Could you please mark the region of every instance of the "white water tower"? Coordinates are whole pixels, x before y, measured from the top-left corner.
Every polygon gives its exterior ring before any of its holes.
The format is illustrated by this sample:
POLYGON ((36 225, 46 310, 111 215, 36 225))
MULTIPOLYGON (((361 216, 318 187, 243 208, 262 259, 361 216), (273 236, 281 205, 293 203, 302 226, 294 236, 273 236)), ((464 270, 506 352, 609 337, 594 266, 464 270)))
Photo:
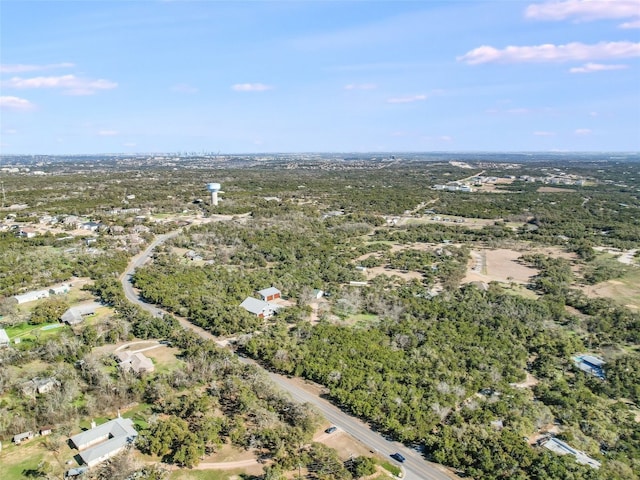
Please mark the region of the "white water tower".
POLYGON ((220 192, 221 187, 221 183, 208 183, 207 185, 207 189, 211 194, 211 205, 216 206, 218 205, 218 192, 220 192))

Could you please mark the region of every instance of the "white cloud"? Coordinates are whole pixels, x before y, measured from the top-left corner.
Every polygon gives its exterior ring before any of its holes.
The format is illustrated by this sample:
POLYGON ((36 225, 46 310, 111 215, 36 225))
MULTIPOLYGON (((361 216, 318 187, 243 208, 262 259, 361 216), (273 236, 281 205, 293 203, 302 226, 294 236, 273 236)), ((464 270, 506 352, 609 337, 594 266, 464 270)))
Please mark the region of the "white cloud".
MULTIPOLYGON (((640 0, 567 0, 563 1, 554 1, 529 5, 525 12, 525 17, 540 20, 553 20, 557 21, 572 18, 581 21, 587 21, 607 19, 622 19, 626 18, 637 19, 640 15, 640 0)), ((631 22, 627 22, 621 25, 622 28, 639 28, 627 26, 639 24, 636 19, 631 22)))
POLYGON ((33 109, 36 106, 28 100, 21 98, 13 96, 0 96, 0 108, 4 108, 4 109, 24 111, 33 109))
POLYGON ((76 65, 72 63, 64 62, 65 63, 49 64, 42 65, 26 64, 8 64, 0 65, 0 73, 22 73, 47 70, 61 68, 71 68, 76 65))
POLYGON ((582 136, 590 135, 592 132, 590 129, 582 128, 578 129, 577 129, 573 132, 577 135, 582 136))
POLYGON ((14 77, 1 83, 4 88, 16 88, 20 89, 39 88, 56 88, 64 90, 64 93, 71 95, 89 95, 95 93, 99 90, 104 90, 116 88, 119 84, 107 80, 101 79, 94 80, 90 79, 79 78, 74 75, 70 74, 61 76, 36 77, 28 78, 14 77))
POLYGON ((604 64, 588 63, 580 67, 574 67, 569 70, 570 73, 589 73, 602 71, 619 70, 628 68, 628 66, 620 64, 615 65, 611 64, 608 65, 604 64))
POLYGON ((233 91, 246 92, 260 92, 269 90, 274 87, 260 83, 243 83, 241 84, 235 84, 231 87, 233 91))
POLYGON ((105 130, 101 130, 96 133, 100 136, 113 136, 118 135, 119 132, 114 130, 110 130, 104 129, 105 130))
POLYGON ((192 94, 196 93, 200 90, 199 89, 195 87, 188 84, 180 84, 174 85, 171 89, 172 91, 181 93, 192 94))
POLYGON ((563 62, 572 61, 584 61, 600 59, 623 58, 640 56, 640 42, 618 41, 620 42, 602 42, 595 44, 585 44, 578 42, 574 42, 563 45, 546 44, 534 46, 509 46, 503 49, 499 49, 489 46, 482 46, 472 50, 456 59, 472 65, 487 63, 563 62))
POLYGON ((376 89, 377 85, 370 83, 366 83, 362 84, 349 84, 344 86, 345 91, 346 90, 369 90, 376 89))
POLYGON ((439 137, 440 140, 445 142, 449 142, 453 141, 453 138, 450 136, 448 135, 444 135, 439 137))
POLYGON ((620 28, 625 29, 640 29, 640 20, 633 20, 635 21, 625 22, 621 24, 620 23, 620 28))
POLYGON ((387 103, 396 104, 406 103, 410 103, 419 101, 423 101, 427 99, 427 96, 423 94, 419 94, 421 95, 408 96, 404 97, 394 97, 387 99, 387 103))
POLYGON ((137 144, 133 142, 127 142, 123 144, 123 146, 128 147, 133 147, 137 146, 137 144))
POLYGON ((18 132, 18 130, 10 128, 8 129, 2 129, 2 133, 11 135, 19 133, 18 132))
POLYGON ((555 136, 555 134, 554 132, 544 131, 537 131, 533 132, 533 135, 538 136, 547 137, 551 136, 555 136))

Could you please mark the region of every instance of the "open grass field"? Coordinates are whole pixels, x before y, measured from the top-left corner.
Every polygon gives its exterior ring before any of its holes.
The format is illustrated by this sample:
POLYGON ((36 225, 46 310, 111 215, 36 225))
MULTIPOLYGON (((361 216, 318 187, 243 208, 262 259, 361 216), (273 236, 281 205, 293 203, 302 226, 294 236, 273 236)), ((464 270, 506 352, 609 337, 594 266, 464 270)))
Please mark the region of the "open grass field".
POLYGON ((62 333, 67 331, 70 327, 64 324, 58 323, 59 322, 37 325, 31 325, 25 322, 18 325, 10 327, 5 327, 6 332, 11 342, 13 343, 17 340, 24 345, 22 348, 28 348, 28 345, 33 343, 37 340, 41 340, 46 339, 50 340, 59 337, 62 333))
POLYGON ((60 447, 59 452, 55 453, 47 449, 44 444, 46 437, 39 437, 17 446, 11 444, 3 445, 3 450, 0 454, 0 464, 2 468, 0 472, 0 477, 3 480, 23 480, 26 478, 42 478, 34 474, 42 462, 46 462, 49 466, 53 478, 62 478, 64 473, 67 469, 78 465, 73 459, 76 452, 70 449, 65 442, 60 442, 60 447), (68 461, 72 463, 69 465, 64 465, 68 461))
POLYGON ((177 357, 180 353, 180 349, 164 346, 159 347, 143 352, 147 357, 151 358, 154 364, 156 372, 163 373, 167 373, 175 370, 183 364, 182 360, 178 359, 177 357))
POLYGON ((635 310, 640 309, 640 268, 629 268, 628 272, 622 277, 614 280, 610 280, 593 285, 581 287, 587 296, 610 298, 623 305, 635 310))

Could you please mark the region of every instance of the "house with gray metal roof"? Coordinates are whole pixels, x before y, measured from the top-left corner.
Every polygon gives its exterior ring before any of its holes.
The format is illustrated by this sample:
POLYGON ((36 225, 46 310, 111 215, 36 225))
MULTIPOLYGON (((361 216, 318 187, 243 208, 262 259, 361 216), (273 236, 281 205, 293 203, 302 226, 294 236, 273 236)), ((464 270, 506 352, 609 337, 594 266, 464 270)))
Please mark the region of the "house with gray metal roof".
POLYGON ((32 431, 28 431, 15 435, 14 436, 12 440, 14 444, 18 445, 23 442, 32 439, 35 435, 32 431))
POLYGON ((49 297, 49 290, 39 290, 37 291, 33 291, 18 295, 11 297, 16 300, 18 304, 21 304, 49 297))
POLYGON ((70 325, 74 325, 79 323, 83 321, 85 317, 95 314, 96 310, 100 305, 99 303, 95 302, 89 302, 91 303, 82 304, 71 307, 61 316, 61 321, 70 325))
POLYGON ((71 437, 70 441, 74 447, 80 450, 79 456, 87 466, 92 467, 119 453, 128 445, 132 444, 135 439, 138 435, 137 431, 133 428, 133 420, 118 417, 112 420, 71 437))
POLYGON ((556 438, 551 438, 543 443, 544 447, 560 455, 564 455, 568 454, 574 456, 577 463, 588 465, 595 469, 599 469, 601 465, 600 462, 590 457, 585 453, 570 446, 566 443, 556 438))
POLYGON ((247 297, 239 306, 243 308, 249 312, 262 318, 268 318, 275 314, 276 310, 280 307, 262 300, 251 297, 247 297))
POLYGON ((115 354, 116 360, 117 358, 119 368, 125 371, 129 371, 130 370, 138 374, 153 372, 155 368, 152 360, 140 352, 134 352, 122 351, 115 354))

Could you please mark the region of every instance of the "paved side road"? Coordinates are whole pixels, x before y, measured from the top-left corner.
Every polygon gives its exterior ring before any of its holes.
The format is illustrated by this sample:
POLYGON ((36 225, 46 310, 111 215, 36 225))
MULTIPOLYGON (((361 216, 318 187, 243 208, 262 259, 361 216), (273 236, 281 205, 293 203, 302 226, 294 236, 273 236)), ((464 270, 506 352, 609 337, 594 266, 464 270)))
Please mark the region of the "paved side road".
MULTIPOLYGON (((397 442, 389 441, 383 436, 371 430, 365 423, 347 414, 334 405, 322 398, 298 387, 294 382, 283 376, 265 370, 271 379, 281 388, 289 393, 295 400, 303 403, 307 402, 313 405, 332 423, 336 425, 371 449, 388 458, 391 462, 398 463, 388 457, 391 453, 399 452, 407 459, 402 465, 405 480, 448 480, 452 478, 458 478, 439 465, 427 462, 416 452, 397 442)), ((131 282, 131 278, 136 268, 147 262, 155 248, 167 240, 178 235, 182 230, 178 230, 168 234, 160 235, 141 253, 132 259, 120 279, 127 299, 154 315, 161 315, 167 313, 163 310, 141 300, 131 282)), ((216 341, 215 337, 207 331, 189 322, 185 319, 179 318, 181 325, 185 328, 193 331, 203 338, 216 341)), ((252 360, 241 357, 241 361, 263 368, 252 360)))

